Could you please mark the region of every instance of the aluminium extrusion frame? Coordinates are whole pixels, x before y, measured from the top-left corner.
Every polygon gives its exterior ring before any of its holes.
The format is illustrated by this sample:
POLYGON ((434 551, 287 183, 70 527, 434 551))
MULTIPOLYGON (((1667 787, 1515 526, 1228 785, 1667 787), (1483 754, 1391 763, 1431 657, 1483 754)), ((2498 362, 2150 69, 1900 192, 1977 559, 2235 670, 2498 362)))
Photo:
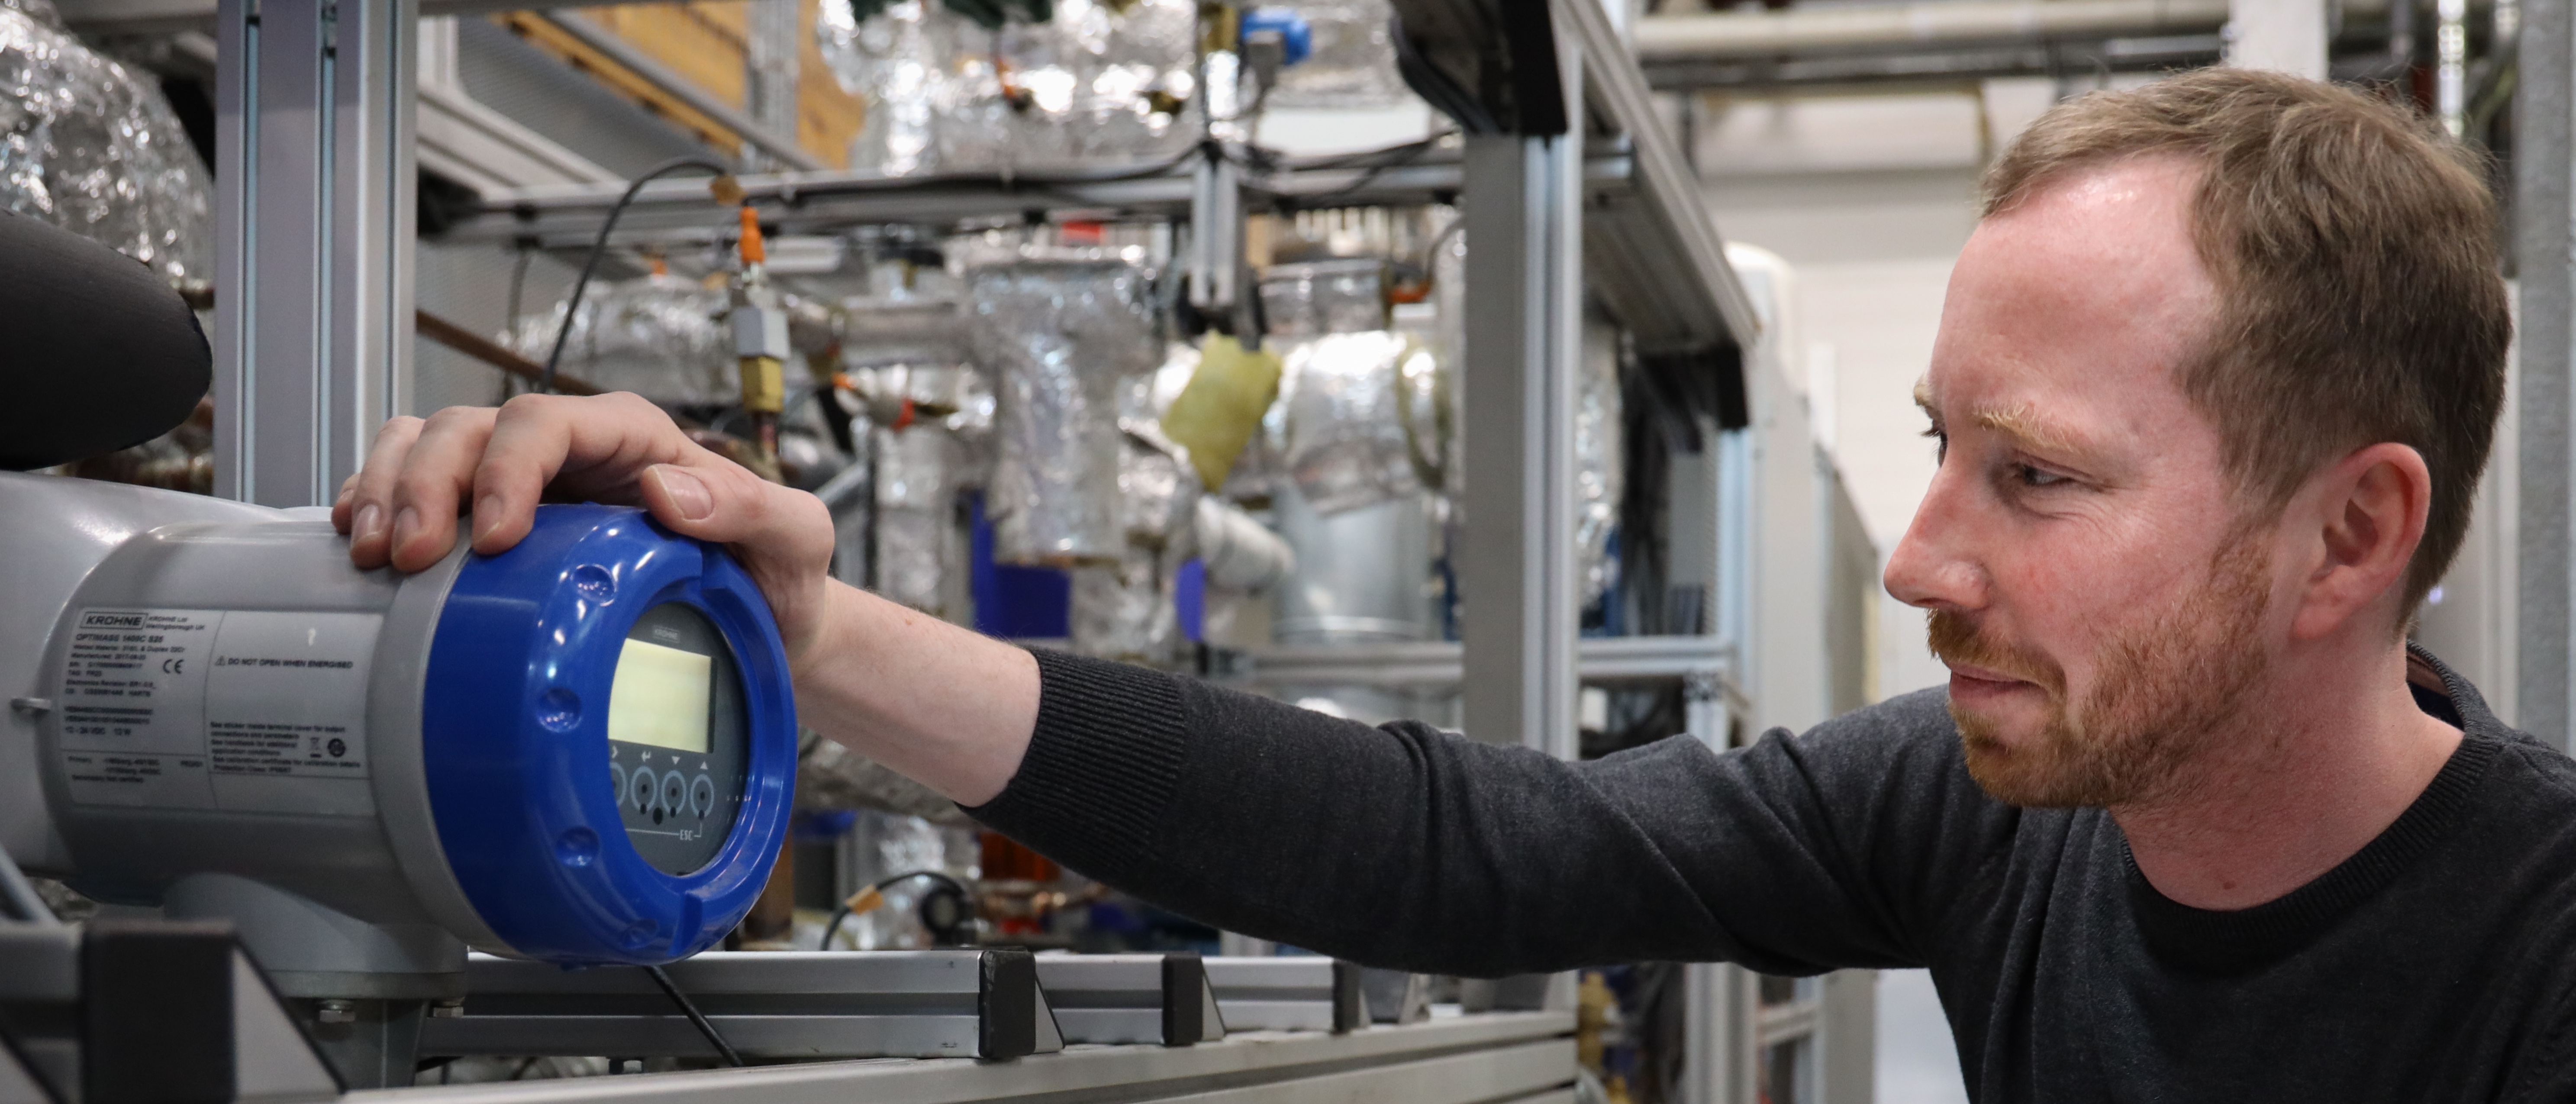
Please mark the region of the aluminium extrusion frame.
POLYGON ((1363 989, 1363 968, 1347 961, 1304 956, 1221 956, 1203 960, 1206 979, 1229 1030, 1295 1030, 1345 1033, 1367 1027, 1372 1020, 1363 989))
MULTIPOLYGON (((1353 685, 1427 687, 1458 685, 1463 676, 1462 645, 1456 642, 1389 642, 1318 645, 1280 645, 1246 651, 1240 681, 1268 685, 1353 685)), ((1722 636, 1585 637, 1577 642, 1575 668, 1580 680, 1589 684, 1714 678, 1724 695, 1741 702, 1745 697, 1734 676, 1734 644, 1722 636)))
POLYGON ((1356 1100, 1399 1100, 1414 1104, 1573 1104, 1574 1094, 1574 1015, 1569 1011, 1468 1014, 1397 1027, 1378 1026, 1342 1034, 1254 1031, 1191 1047, 1081 1046, 1007 1062, 925 1059, 806 1063, 717 1070, 354 1092, 341 1099, 348 1104, 399 1104, 412 1098, 450 1104, 565 1104, 613 1102, 695 1104, 717 1094, 730 1104, 785 1104, 824 1100, 865 1100, 875 1104, 963 1104, 974 1101, 1068 1104, 1179 1098, 1197 1104, 1318 1104, 1356 1100))
MULTIPOLYGON (((877 223, 954 223, 986 219, 1021 219, 1033 210, 1168 220, 1187 216, 1192 207, 1195 169, 1183 164, 1158 171, 1080 178, 982 172, 906 177, 851 171, 747 175, 737 178, 747 200, 762 208, 764 222, 792 235, 877 223)), ((1244 176, 1250 206, 1358 206, 1428 204, 1466 191, 1460 158, 1454 152, 1434 151, 1391 166, 1334 166, 1326 159, 1287 159, 1274 169, 1244 176)), ((439 238, 442 242, 537 242, 546 248, 587 248, 624 184, 534 186, 486 193, 479 211, 460 220, 439 238)), ((646 184, 620 219, 611 244, 667 244, 677 241, 712 241, 729 232, 701 180, 672 179, 646 184)), ((1633 159, 1626 150, 1604 143, 1588 149, 1584 169, 1586 194, 1600 198, 1632 187, 1633 159)))
MULTIPOLYGON (((725 1039, 745 1056, 801 1060, 893 1057, 1011 1059, 1063 1050, 1065 1040, 1028 953, 1014 948, 929 951, 816 952, 707 952, 665 967, 673 984, 691 998, 725 1039)), ((422 1027, 420 1051, 432 1055, 622 1055, 716 1057, 716 1050, 640 969, 612 967, 569 971, 552 964, 475 954, 468 961, 468 996, 459 1017, 430 1019, 422 1027)))
POLYGON ((2525 5, 2519 44, 2519 82, 2515 91, 2513 227, 2519 285, 2519 380, 2511 401, 2518 424, 2519 501, 2515 691, 2515 726, 2564 750, 2576 723, 2576 507, 2576 355, 2576 181, 2569 168, 2576 159, 2576 11, 2564 0, 2525 5))
POLYGON ((1051 953, 1035 956, 1037 977, 1067 1043, 1140 1044, 1180 1047, 1222 1040, 1229 1029, 1202 957, 1193 953, 1078 954, 1051 953))
POLYGON ((214 330, 217 495, 277 507, 327 504, 362 463, 378 425, 410 407, 415 219, 414 124, 417 0, 222 0, 217 6, 216 301, 214 330))

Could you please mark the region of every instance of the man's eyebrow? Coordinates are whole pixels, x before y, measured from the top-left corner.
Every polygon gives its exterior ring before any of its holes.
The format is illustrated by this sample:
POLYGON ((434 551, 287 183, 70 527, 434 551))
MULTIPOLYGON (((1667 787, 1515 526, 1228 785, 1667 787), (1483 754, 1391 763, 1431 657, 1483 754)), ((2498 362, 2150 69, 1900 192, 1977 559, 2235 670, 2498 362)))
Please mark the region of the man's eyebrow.
POLYGON ((1970 419, 1975 425, 2017 440, 2027 445, 2054 452, 2084 452, 2084 443, 2081 437, 2036 411, 2028 403, 2006 408, 1981 408, 1971 412, 1970 419))

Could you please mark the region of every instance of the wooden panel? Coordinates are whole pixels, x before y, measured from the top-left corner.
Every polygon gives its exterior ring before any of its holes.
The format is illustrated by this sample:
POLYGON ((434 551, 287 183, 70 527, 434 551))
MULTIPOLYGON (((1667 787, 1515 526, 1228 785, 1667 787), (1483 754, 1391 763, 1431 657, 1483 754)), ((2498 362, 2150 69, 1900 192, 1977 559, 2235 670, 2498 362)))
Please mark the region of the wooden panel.
MULTIPOLYGON (((578 9, 579 16, 623 39, 718 99, 740 106, 745 100, 747 3, 743 0, 701 0, 697 2, 619 4, 578 9)), ((847 167, 850 143, 865 123, 865 101, 842 88, 821 55, 814 36, 821 0, 801 0, 797 144, 831 168, 847 167)), ((738 151, 741 142, 730 130, 537 20, 511 14, 500 18, 533 43, 578 67, 653 113, 668 118, 720 149, 738 151)))
POLYGON ((717 150, 736 154, 743 144, 731 129, 682 102, 630 70, 541 19, 525 13, 499 13, 494 19, 515 32, 532 45, 553 55, 634 102, 648 112, 663 117, 717 150))
POLYGON ((606 6, 580 9, 578 14, 623 39, 719 99, 739 107, 745 105, 745 47, 746 4, 740 0, 709 0, 697 3, 658 3, 606 6))
POLYGON ((819 16, 820 0, 802 0, 797 141, 806 151, 829 166, 847 169, 851 142, 864 126, 866 105, 862 98, 842 88, 820 53, 815 32, 819 16))

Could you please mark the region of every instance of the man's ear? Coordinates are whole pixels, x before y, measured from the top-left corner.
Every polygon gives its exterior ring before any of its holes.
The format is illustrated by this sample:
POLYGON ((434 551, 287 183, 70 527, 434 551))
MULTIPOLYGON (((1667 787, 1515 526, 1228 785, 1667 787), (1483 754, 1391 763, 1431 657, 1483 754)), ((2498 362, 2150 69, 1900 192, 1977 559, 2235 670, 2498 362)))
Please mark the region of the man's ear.
POLYGON ((2288 517, 2303 520, 2312 530, 2304 536, 2311 549, 2312 568, 2302 581, 2291 631, 2294 639, 2318 639, 2343 630, 2358 617, 2381 618, 2394 624, 2410 564, 2424 534, 2432 490, 2429 470, 2419 452, 2406 445, 2383 442, 2359 449, 2317 474, 2294 504, 2288 517))

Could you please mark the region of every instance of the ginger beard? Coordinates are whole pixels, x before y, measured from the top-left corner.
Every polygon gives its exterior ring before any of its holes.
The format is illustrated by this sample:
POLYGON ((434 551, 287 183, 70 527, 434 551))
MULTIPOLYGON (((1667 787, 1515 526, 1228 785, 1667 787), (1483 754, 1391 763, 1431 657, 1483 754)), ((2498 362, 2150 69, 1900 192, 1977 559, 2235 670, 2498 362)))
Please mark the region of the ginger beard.
POLYGON ((2256 533, 2242 533, 2213 556, 2208 584, 2161 606, 2142 609, 2106 634, 2098 650, 2097 680, 2080 701, 2070 701, 2063 668, 2048 657, 1984 635, 1967 615, 1936 609, 1929 617, 1929 646, 1942 659, 2026 679, 2049 694, 2050 714, 2037 733, 2005 740, 1994 720, 1951 706, 1971 775, 1994 799, 2021 807, 2111 807, 2174 798, 2191 776, 2182 767, 2238 735, 2231 724, 2243 702, 2261 680, 2269 659, 2258 637, 2269 605, 2269 550, 2256 533))

